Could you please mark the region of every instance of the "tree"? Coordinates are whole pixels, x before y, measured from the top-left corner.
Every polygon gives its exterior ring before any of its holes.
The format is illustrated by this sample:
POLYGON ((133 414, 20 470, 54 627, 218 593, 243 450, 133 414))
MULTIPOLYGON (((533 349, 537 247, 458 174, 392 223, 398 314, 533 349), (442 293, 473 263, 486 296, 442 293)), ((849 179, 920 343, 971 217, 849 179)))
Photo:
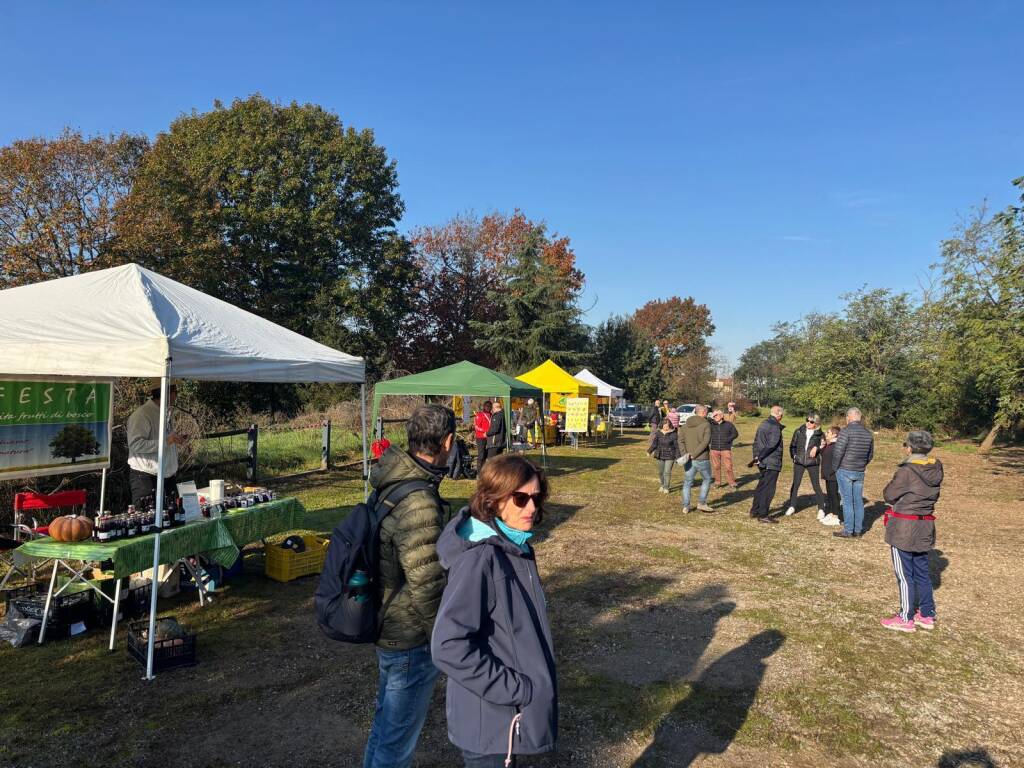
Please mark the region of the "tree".
POLYGON ((474 344, 477 349, 493 355, 498 366, 509 372, 519 372, 539 364, 549 358, 562 365, 575 365, 581 360, 589 337, 580 320, 580 311, 575 301, 575 292, 567 287, 558 266, 544 260, 545 233, 539 225, 522 244, 520 250, 501 265, 502 282, 489 286, 486 296, 496 309, 497 318, 489 322, 472 320, 469 325, 475 336, 474 344))
POLYGON ((791 345, 784 326, 776 326, 774 337, 760 342, 750 347, 742 353, 738 366, 734 373, 734 377, 743 395, 754 402, 759 406, 775 404, 780 400, 782 393, 780 383, 785 371, 785 364, 791 345))
POLYGON ((36 138, 16 141, 0 150, 0 289, 74 274, 117 263, 108 247, 115 236, 115 213, 131 187, 139 165, 149 145, 146 137, 126 134, 86 138, 79 132, 67 129, 56 139, 36 138))
POLYGON ((594 329, 591 356, 596 369, 603 378, 623 388, 626 397, 636 402, 649 402, 662 394, 665 386, 660 364, 652 341, 643 335, 629 317, 614 316, 600 324, 594 329))
POLYGON ((316 338, 359 342, 359 351, 375 353, 368 362, 375 368, 394 346, 394 330, 408 309, 410 288, 415 272, 410 249, 395 227, 403 212, 395 166, 370 131, 345 127, 338 116, 314 104, 276 104, 258 95, 224 106, 217 101, 210 112, 182 115, 157 137, 119 219, 118 253, 298 332, 316 338))
MULTIPOLYGON (((457 216, 441 225, 417 228, 411 235, 420 274, 413 295, 413 308, 405 320, 403 338, 407 339, 401 366, 412 371, 431 368, 465 359, 488 366, 509 365, 511 370, 524 355, 510 353, 503 359, 497 351, 501 336, 493 324, 502 322, 511 334, 523 321, 536 332, 535 323, 526 320, 512 302, 505 286, 519 275, 520 294, 528 279, 544 279, 543 301, 538 295, 524 300, 546 302, 545 307, 568 311, 564 318, 576 318, 568 336, 576 338, 584 332, 578 321, 577 299, 584 277, 575 266, 575 255, 567 237, 549 234, 545 223, 531 221, 518 209, 513 214, 491 213, 482 218, 470 213, 457 216), (480 341, 481 331, 495 346, 480 341)), ((542 337, 551 338, 551 333, 538 333, 542 337)), ((580 346, 578 337, 571 345, 580 346)))
POLYGON ((98 455, 100 451, 99 443, 93 431, 79 424, 69 424, 58 432, 49 444, 52 456, 58 458, 68 458, 73 465, 79 456, 98 455))
POLYGON ((652 300, 636 311, 632 320, 641 333, 652 340, 657 348, 663 375, 670 395, 690 398, 699 402, 709 398, 709 381, 713 376, 711 351, 706 341, 715 330, 710 311, 706 305, 698 304, 691 298, 672 297, 666 300, 652 300))
MULTIPOLYGON (((968 372, 967 381, 976 398, 988 403, 984 411, 989 431, 981 447, 982 451, 991 448, 1000 430, 1024 417, 1024 239, 1024 208, 1012 206, 989 220, 982 207, 942 247, 943 294, 939 303, 948 320, 943 338, 947 352, 942 368, 952 377, 963 382, 963 371, 968 372)), ((1023 177, 1013 183, 1024 192, 1023 177)))

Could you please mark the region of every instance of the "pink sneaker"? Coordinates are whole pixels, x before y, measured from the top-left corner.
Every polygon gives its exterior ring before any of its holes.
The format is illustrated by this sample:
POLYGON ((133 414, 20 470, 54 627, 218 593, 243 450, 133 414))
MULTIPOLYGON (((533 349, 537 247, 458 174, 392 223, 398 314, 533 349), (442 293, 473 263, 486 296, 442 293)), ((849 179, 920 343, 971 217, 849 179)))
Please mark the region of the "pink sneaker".
POLYGON ((935 627, 935 617, 926 617, 921 614, 919 609, 913 617, 913 623, 918 627, 922 629, 931 630, 935 627))
POLYGON ((880 623, 885 628, 903 632, 912 633, 916 631, 914 620, 905 621, 897 614, 888 618, 882 619, 880 623))

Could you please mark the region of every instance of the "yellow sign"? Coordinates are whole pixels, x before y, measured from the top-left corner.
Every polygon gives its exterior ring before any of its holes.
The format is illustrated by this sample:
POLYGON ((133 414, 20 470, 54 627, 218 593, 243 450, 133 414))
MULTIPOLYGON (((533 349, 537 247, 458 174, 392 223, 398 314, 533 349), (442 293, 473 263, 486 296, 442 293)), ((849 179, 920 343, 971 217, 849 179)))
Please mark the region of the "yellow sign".
POLYGON ((588 426, 589 404, 589 399, 585 397, 581 398, 565 398, 565 405, 566 409, 565 432, 587 432, 588 426))

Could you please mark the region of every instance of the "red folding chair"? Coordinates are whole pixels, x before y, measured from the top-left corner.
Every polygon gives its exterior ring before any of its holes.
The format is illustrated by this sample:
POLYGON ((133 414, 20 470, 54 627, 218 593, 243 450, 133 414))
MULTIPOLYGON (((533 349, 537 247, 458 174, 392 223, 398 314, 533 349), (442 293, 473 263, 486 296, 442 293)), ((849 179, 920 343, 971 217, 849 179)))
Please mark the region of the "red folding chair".
POLYGON ((16 549, 26 540, 48 535, 48 522, 57 515, 50 515, 47 524, 41 525, 35 515, 28 516, 29 524, 24 521, 24 513, 38 513, 48 509, 58 512, 65 509, 76 508, 84 511, 86 496, 86 490, 71 490, 48 494, 32 492, 23 492, 15 494, 14 511, 13 538, 0 537, 0 558, 8 564, 8 570, 0 584, 1 590, 15 574, 34 582, 37 568, 49 561, 32 561, 30 565, 16 563, 13 555, 16 549))

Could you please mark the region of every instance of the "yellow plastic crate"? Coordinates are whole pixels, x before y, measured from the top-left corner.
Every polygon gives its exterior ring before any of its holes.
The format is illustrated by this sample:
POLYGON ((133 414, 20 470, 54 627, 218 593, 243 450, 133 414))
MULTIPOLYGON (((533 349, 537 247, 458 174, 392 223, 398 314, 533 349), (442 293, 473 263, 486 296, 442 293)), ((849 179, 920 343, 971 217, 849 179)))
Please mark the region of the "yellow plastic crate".
POLYGON ((283 548, 276 544, 268 544, 265 548, 265 575, 280 582, 286 582, 306 575, 319 574, 323 568, 330 540, 312 535, 302 535, 306 548, 305 552, 297 553, 290 549, 283 548))

